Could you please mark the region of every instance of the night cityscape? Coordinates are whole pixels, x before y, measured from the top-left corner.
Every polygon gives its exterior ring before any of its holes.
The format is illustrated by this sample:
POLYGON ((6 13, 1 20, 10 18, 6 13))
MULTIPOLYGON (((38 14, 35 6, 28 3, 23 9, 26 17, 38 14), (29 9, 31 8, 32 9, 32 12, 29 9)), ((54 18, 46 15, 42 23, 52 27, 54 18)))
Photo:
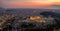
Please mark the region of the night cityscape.
POLYGON ((60 29, 60 12, 57 12, 60 10, 56 9, 57 10, 53 9, 8 9, 0 8, 0 31, 56 31, 60 29))
POLYGON ((0 0, 0 31, 60 31, 60 0, 0 0))

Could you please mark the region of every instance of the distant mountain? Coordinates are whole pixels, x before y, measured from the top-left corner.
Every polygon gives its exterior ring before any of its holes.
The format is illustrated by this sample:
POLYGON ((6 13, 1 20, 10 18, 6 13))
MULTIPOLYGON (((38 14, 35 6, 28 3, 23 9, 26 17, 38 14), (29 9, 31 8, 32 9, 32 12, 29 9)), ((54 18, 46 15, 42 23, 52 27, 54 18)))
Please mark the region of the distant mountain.
POLYGON ((45 11, 45 12, 40 13, 40 15, 42 15, 46 17, 50 15, 55 18, 58 18, 56 17, 60 18, 60 13, 50 12, 45 11))
POLYGON ((60 9, 58 9, 54 11, 57 13, 60 13, 60 9))

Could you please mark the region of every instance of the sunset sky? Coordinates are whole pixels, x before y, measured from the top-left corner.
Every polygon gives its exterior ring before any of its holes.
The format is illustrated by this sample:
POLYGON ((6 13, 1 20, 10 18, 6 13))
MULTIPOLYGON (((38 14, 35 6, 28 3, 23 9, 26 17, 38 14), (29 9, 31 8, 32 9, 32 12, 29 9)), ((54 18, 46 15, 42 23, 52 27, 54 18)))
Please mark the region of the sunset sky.
POLYGON ((60 0, 0 0, 0 7, 11 8, 60 8, 60 0))

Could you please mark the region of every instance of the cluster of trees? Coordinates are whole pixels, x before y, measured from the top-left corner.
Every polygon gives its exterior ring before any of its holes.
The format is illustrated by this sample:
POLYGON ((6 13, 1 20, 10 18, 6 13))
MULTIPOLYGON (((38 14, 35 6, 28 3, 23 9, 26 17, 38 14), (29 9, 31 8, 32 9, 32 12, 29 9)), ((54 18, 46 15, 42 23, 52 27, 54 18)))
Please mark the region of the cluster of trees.
POLYGON ((48 27, 49 25, 52 30, 54 29, 57 30, 60 28, 60 13, 50 12, 46 12, 48 11, 44 12, 43 12, 39 14, 45 16, 43 17, 48 17, 50 14, 52 18, 53 16, 55 23, 56 21, 56 24, 50 25, 49 23, 48 27))

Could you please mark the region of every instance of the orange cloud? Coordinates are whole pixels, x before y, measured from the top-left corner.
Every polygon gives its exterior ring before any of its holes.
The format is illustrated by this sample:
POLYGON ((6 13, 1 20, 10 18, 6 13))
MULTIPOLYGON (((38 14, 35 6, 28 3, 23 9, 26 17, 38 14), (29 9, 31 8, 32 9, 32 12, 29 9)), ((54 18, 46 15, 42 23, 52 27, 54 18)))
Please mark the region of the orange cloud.
POLYGON ((7 3, 4 5, 11 7, 47 7, 52 5, 53 4, 60 4, 60 2, 46 2, 48 3, 42 2, 9 2, 11 3, 7 3))

